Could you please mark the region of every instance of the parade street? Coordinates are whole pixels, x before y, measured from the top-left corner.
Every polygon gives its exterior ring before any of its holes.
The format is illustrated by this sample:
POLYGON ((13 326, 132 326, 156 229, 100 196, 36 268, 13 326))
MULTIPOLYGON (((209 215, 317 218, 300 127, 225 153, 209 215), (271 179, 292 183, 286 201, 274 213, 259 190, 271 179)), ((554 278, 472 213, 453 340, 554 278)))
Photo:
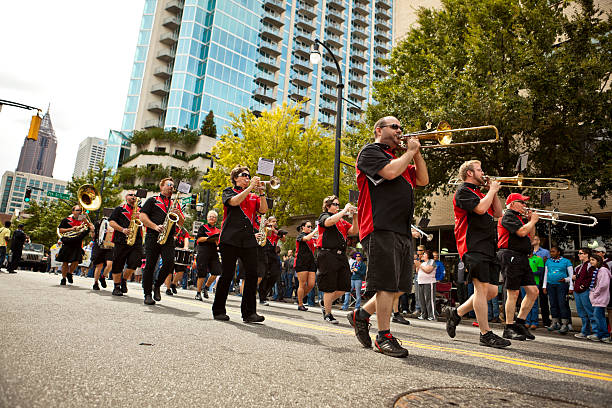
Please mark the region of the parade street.
MULTIPOLYGON (((294 304, 273 302, 257 309, 266 319, 263 324, 243 324, 240 315, 240 298, 232 295, 228 299, 229 322, 214 321, 211 312, 212 298, 200 303, 192 298, 196 292, 181 290, 173 298, 162 293, 162 301, 154 306, 144 306, 140 285, 130 282, 128 295, 121 297, 111 296, 112 284, 98 292, 91 291, 92 279, 74 277, 74 285, 60 286, 59 275, 21 271, 16 274, 0 273, 0 303, 2 332, 0 338, 0 407, 81 407, 85 406, 144 407, 150 406, 165 407, 212 406, 217 407, 335 407, 448 406, 482 407, 489 406, 609 406, 612 389, 612 346, 597 343, 537 330, 535 342, 514 342, 508 350, 487 348, 478 345, 478 329, 465 322, 458 327, 455 340, 446 335, 444 322, 430 322, 411 319, 412 326, 391 324, 391 330, 411 352, 407 359, 395 359, 361 347, 345 317, 346 312, 333 309, 341 324, 335 326, 324 322, 317 307, 300 313, 294 304)), ((501 336, 500 325, 492 327, 501 336)), ((372 337, 376 333, 373 318, 372 337)))

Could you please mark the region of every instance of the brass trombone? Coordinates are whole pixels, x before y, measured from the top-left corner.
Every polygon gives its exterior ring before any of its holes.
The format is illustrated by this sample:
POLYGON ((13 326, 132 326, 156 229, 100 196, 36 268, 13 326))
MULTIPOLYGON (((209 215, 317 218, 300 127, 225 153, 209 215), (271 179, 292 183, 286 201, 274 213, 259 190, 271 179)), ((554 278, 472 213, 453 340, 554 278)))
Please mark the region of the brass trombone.
POLYGON ((415 225, 411 225, 411 228, 418 232, 420 234, 421 238, 426 238, 427 241, 432 241, 433 239, 433 234, 428 234, 416 226, 415 225))
MULTIPOLYGON (((507 177, 485 176, 485 186, 489 184, 492 181, 496 181, 500 183, 502 187, 511 188, 534 189, 559 190, 568 190, 570 186, 570 180, 561 178, 550 178, 524 177, 523 175, 519 174, 520 175, 507 177), (536 181, 551 183, 546 186, 529 185, 529 183, 536 181)), ((448 180, 448 185, 461 185, 463 182, 457 175, 448 180)))
POLYGON ((540 216, 540 220, 546 220, 550 221, 554 224, 558 222, 569 224, 585 226, 592 227, 597 225, 598 221, 596 217, 584 215, 569 213, 560 212, 556 210, 545 210, 533 208, 525 208, 526 211, 530 211, 536 213, 540 216), (560 218, 561 216, 574 217, 580 219, 591 220, 591 223, 576 221, 565 220, 560 218))
MULTIPOLYGON (((439 144, 426 145, 422 145, 421 148, 434 148, 439 147, 441 148, 450 147, 499 142, 499 133, 497 128, 492 125, 488 125, 473 127, 452 129, 449 123, 445 121, 440 121, 435 131, 429 129, 405 134, 399 136, 403 143, 405 139, 415 137, 421 140, 436 140, 439 144), (484 129, 493 129, 495 133, 495 138, 488 140, 452 143, 453 137, 451 133, 475 131, 484 129)), ((402 147, 406 147, 403 144, 402 147)))

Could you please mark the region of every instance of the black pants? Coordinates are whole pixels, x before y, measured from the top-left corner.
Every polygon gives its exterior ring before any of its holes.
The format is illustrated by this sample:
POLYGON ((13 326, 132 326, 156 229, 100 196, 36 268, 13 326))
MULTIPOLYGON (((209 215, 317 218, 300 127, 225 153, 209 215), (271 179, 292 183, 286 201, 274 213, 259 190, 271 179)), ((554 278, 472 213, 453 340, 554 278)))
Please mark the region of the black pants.
POLYGON ((239 257, 244 267, 244 272, 245 280, 241 306, 241 313, 243 318, 256 313, 257 272, 257 247, 243 248, 227 244, 220 244, 219 248, 221 256, 222 273, 217 284, 214 302, 212 308, 213 315, 217 315, 226 314, 226 304, 229 288, 235 274, 236 263, 239 257))
POLYGON ((541 277, 539 286, 538 284, 539 294, 539 302, 540 310, 542 317, 543 326, 549 326, 552 324, 550 316, 549 302, 547 294, 543 293, 542 289, 543 277, 541 277))
POLYGON ((160 254, 162 259, 162 264, 157 281, 155 283, 155 287, 160 287, 164 282, 166 278, 174 269, 174 240, 170 239, 163 245, 157 244, 157 235, 147 234, 145 240, 145 246, 146 264, 143 272, 142 283, 143 290, 145 295, 152 293, 153 277, 155 269, 160 254))
POLYGON ((260 302, 266 301, 268 296, 276 283, 279 281, 281 273, 280 262, 279 256, 274 253, 268 251, 264 251, 265 262, 266 266, 266 272, 262 280, 259 285, 259 294, 260 302))
POLYGON ((22 255, 22 247, 11 249, 12 255, 11 261, 8 267, 8 271, 15 271, 18 267, 18 263, 20 262, 22 255))

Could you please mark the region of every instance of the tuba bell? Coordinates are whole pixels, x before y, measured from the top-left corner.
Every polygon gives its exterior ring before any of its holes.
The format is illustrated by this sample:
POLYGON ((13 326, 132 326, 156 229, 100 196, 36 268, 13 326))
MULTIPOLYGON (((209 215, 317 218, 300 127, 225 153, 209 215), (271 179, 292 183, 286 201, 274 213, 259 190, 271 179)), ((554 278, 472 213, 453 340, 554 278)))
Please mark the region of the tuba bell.
MULTIPOLYGON (((97 188, 91 184, 85 184, 80 186, 77 192, 77 201, 84 211, 96 211, 100 208, 102 203, 101 196, 97 188)), ((85 221, 79 227, 74 230, 69 231, 61 235, 58 227, 57 233, 60 238, 74 238, 82 234, 85 230, 89 230, 89 224, 93 224, 85 212, 85 221)))

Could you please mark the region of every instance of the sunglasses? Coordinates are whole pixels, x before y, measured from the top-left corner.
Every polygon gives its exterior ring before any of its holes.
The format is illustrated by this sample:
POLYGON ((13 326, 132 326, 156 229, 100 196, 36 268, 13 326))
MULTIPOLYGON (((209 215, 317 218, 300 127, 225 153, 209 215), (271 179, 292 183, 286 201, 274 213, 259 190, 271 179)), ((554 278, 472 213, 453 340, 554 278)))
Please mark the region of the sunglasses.
POLYGON ((238 177, 242 177, 249 178, 251 177, 249 173, 242 173, 238 175, 238 177))
POLYGON ((402 126, 394 123, 395 124, 384 125, 380 126, 380 128, 389 127, 394 130, 398 130, 398 129, 403 132, 403 130, 402 126))
POLYGON ((303 227, 308 228, 312 228, 312 225, 306 225, 303 227))
POLYGON ((126 196, 128 197, 133 196, 135 196, 135 194, 127 194, 126 196))
POLYGON ((338 206, 341 204, 337 203, 331 203, 330 206, 338 206))

